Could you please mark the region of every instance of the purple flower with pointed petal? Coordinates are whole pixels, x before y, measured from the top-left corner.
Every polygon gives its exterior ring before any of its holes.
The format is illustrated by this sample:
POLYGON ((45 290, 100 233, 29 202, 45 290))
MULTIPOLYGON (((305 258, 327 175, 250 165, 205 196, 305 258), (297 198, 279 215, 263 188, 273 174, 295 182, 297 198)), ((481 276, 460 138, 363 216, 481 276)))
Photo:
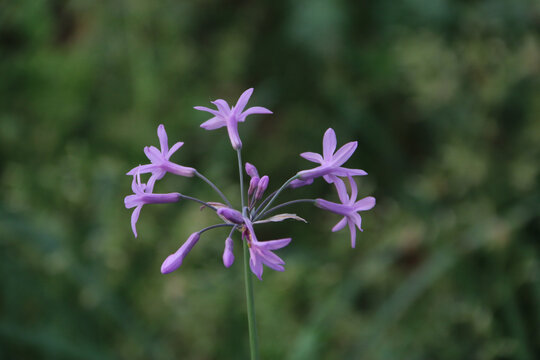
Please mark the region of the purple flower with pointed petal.
POLYGON ((325 133, 323 139, 323 157, 319 154, 311 152, 307 152, 300 154, 300 156, 310 161, 321 164, 322 165, 312 169, 300 171, 299 173, 301 181, 316 178, 322 176, 329 183, 333 182, 335 176, 353 176, 368 175, 364 170, 356 169, 349 169, 341 166, 350 158, 356 149, 358 144, 356 141, 347 143, 336 152, 336 146, 337 144, 336 135, 333 129, 329 128, 325 133))
POLYGON ((238 211, 234 209, 233 209, 225 207, 217 209, 217 214, 225 219, 230 222, 236 224, 242 224, 244 220, 242 214, 238 211))
POLYGON ((164 125, 160 124, 158 128, 157 132, 160 143, 161 151, 153 146, 145 147, 144 151, 146 155, 151 162, 151 164, 141 165, 129 171, 126 175, 134 175, 138 170, 141 173, 147 173, 151 172, 156 179, 156 181, 164 177, 167 172, 181 176, 191 177, 194 176, 196 170, 194 168, 182 166, 174 163, 169 160, 172 155, 183 145, 183 142, 176 142, 169 150, 168 145, 168 140, 164 125))
POLYGON ((233 263, 234 261, 233 246, 233 242, 232 238, 228 237, 227 238, 225 242, 225 247, 224 252, 222 257, 223 261, 225 267, 229 268, 233 263))
POLYGON ((198 241, 200 238, 200 232, 196 232, 191 234, 184 244, 174 253, 168 256, 163 263, 161 267, 161 273, 166 274, 174 271, 179 268, 182 264, 184 258, 188 254, 198 241))
POLYGON ((335 203, 322 199, 316 199, 316 206, 343 216, 345 217, 335 225, 332 230, 334 232, 341 230, 348 224, 351 236, 351 245, 354 249, 356 240, 356 232, 355 225, 362 232, 361 224, 362 220, 360 215, 356 212, 370 210, 375 206, 376 201, 374 197, 369 196, 357 201, 356 200, 358 192, 356 183, 353 178, 349 177, 351 192, 350 198, 347 192, 346 186, 341 179, 337 178, 334 179, 338 194, 342 204, 335 203))
POLYGON ((135 208, 132 214, 131 221, 132 229, 135 236, 137 238, 136 224, 143 205, 155 203, 168 203, 177 202, 181 196, 179 193, 155 194, 152 193, 154 184, 156 179, 153 175, 146 185, 141 183, 140 172, 138 172, 133 176, 132 187, 134 194, 126 196, 124 200, 126 208, 135 208))
POLYGON ((251 221, 245 217, 244 221, 245 225, 242 237, 248 244, 250 255, 250 267, 253 273, 262 281, 263 264, 276 271, 284 271, 284 261, 278 256, 273 253, 272 250, 276 250, 287 246, 290 242, 292 238, 286 238, 277 240, 265 241, 261 242, 257 240, 251 221))
POLYGON ((194 107, 196 110, 205 111, 210 113, 215 116, 199 126, 207 130, 214 130, 226 126, 234 150, 241 149, 242 145, 238 131, 238 122, 244 122, 247 116, 253 114, 272 114, 271 110, 261 107, 251 107, 244 111, 246 105, 253 92, 253 88, 250 88, 243 93, 238 100, 235 106, 231 108, 225 100, 219 99, 212 102, 218 108, 215 110, 201 106, 194 107))

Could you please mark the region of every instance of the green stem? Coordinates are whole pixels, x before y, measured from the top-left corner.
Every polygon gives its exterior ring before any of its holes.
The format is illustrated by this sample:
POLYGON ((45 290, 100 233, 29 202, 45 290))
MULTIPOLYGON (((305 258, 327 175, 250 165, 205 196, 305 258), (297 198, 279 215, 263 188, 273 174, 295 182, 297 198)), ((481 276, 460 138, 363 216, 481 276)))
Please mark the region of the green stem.
POLYGON ((218 194, 225 202, 228 206, 232 208, 232 206, 229 201, 224 194, 220 191, 218 187, 207 178, 203 175, 197 171, 195 171, 195 175, 204 181, 214 189, 218 194))
MULTIPOLYGON (((254 298, 252 280, 249 263, 249 251, 247 241, 243 241, 244 268, 244 272, 246 295, 247 310, 250 347, 250 354, 251 360, 259 360, 258 340, 257 335, 254 298)), ((242 212, 244 218, 247 214, 247 209, 244 202, 243 179, 242 163, 241 154, 241 150, 237 148, 240 185, 242 212)))
POLYGON ((307 203, 305 202, 315 203, 316 200, 314 199, 297 199, 299 200, 295 200, 283 203, 276 206, 262 213, 257 217, 264 217, 277 210, 283 207, 298 203, 307 203))
POLYGON ((287 188, 290 183, 300 177, 300 175, 296 174, 296 175, 292 177, 283 184, 277 191, 273 196, 265 207, 259 212, 258 213, 253 220, 254 221, 258 220, 260 217, 260 215, 265 213, 265 212, 270 206, 280 193, 286 188, 287 188))

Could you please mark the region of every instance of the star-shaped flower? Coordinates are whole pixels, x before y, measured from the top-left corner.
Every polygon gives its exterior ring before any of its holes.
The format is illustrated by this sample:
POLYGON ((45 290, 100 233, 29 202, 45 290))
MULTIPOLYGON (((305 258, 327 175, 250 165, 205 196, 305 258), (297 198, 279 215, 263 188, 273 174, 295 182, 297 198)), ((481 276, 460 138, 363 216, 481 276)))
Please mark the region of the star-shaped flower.
POLYGON ((322 176, 329 183, 333 183, 335 176, 353 176, 368 175, 364 170, 345 168, 341 166, 350 158, 356 149, 358 144, 356 141, 347 143, 336 152, 336 146, 337 144, 336 135, 333 129, 329 128, 325 133, 323 139, 323 157, 319 154, 311 152, 306 152, 299 155, 310 161, 321 164, 320 166, 312 169, 300 171, 299 173, 301 181, 316 178, 322 176))
POLYGON ((135 207, 131 219, 131 224, 134 235, 137 237, 136 225, 143 205, 154 203, 168 203, 177 202, 181 196, 179 193, 155 194, 152 193, 154 184, 156 180, 155 175, 151 177, 147 184, 141 183, 140 172, 138 172, 133 176, 132 187, 134 194, 126 196, 124 200, 126 209, 135 207))
POLYGON ((272 114, 271 111, 263 107, 251 107, 244 111, 244 109, 249 99, 253 92, 253 88, 250 88, 243 93, 238 100, 235 106, 231 108, 225 100, 219 99, 212 102, 218 108, 215 110, 201 106, 194 107, 194 109, 211 113, 214 117, 199 125, 206 130, 214 130, 226 126, 232 145, 234 149, 241 149, 242 145, 238 131, 238 122, 244 122, 247 116, 253 114, 272 114))
POLYGON ((334 181, 342 204, 332 202, 322 199, 316 199, 316 204, 318 207, 344 216, 344 218, 335 225, 332 230, 334 232, 341 230, 348 224, 351 236, 351 245, 354 249, 356 240, 356 232, 355 225, 362 232, 361 224, 362 220, 360 215, 356 212, 370 210, 375 206, 376 201, 374 197, 369 196, 357 201, 356 200, 358 192, 356 183, 353 178, 349 177, 349 179, 351 190, 350 198, 344 183, 340 178, 335 178, 334 181))
POLYGON ((286 247, 290 242, 292 238, 286 238, 277 240, 265 241, 262 242, 257 240, 251 221, 245 217, 244 222, 245 226, 242 236, 248 244, 250 255, 250 267, 253 273, 262 281, 263 264, 276 271, 284 271, 284 261, 278 256, 271 251, 286 247))
POLYGON ((156 180, 162 179, 167 172, 181 176, 191 177, 194 176, 196 170, 194 168, 182 166, 174 163, 169 160, 172 155, 185 143, 181 142, 176 142, 169 150, 168 145, 168 138, 164 127, 161 123, 158 128, 157 132, 160 143, 161 151, 153 146, 145 147, 144 151, 147 157, 151 162, 151 164, 143 165, 137 167, 129 171, 126 175, 134 175, 138 171, 141 173, 152 173, 156 180))

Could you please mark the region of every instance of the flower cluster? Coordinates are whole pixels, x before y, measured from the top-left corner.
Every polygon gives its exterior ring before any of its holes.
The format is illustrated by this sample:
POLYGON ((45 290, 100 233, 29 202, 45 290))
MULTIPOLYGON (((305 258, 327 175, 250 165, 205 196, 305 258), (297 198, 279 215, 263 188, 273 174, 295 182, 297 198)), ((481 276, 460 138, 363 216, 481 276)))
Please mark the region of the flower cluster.
POLYGON ((216 185, 194 168, 180 165, 170 161, 171 156, 184 144, 179 141, 169 149, 167 134, 163 125, 159 125, 157 132, 161 150, 153 146, 145 147, 144 152, 151 163, 134 167, 126 174, 133 176, 132 189, 134 193, 125 197, 125 208, 135 208, 132 214, 131 222, 133 233, 137 237, 136 224, 143 205, 155 203, 172 203, 182 199, 196 202, 214 211, 221 222, 193 233, 179 249, 165 259, 160 270, 164 274, 172 272, 181 266, 185 257, 197 243, 202 233, 216 228, 227 227, 232 228, 225 240, 223 262, 226 267, 230 267, 235 259, 233 251, 234 244, 233 235, 238 230, 241 234, 241 241, 249 250, 249 264, 252 271, 258 278, 262 279, 263 265, 277 271, 284 271, 284 261, 272 251, 286 247, 291 241, 291 237, 277 240, 258 241, 253 225, 269 222, 276 222, 290 219, 306 221, 294 214, 286 213, 270 216, 273 212, 284 207, 301 202, 311 203, 320 208, 344 216, 331 231, 338 231, 348 225, 351 238, 351 246, 355 248, 357 227, 362 232, 360 211, 371 210, 375 205, 375 198, 369 196, 357 201, 358 189, 354 177, 368 175, 364 170, 342 167, 353 154, 357 147, 357 142, 349 142, 336 151, 337 141, 335 131, 330 128, 324 133, 322 155, 308 151, 299 155, 319 166, 298 172, 276 190, 263 199, 265 193, 269 185, 269 175, 260 176, 255 165, 241 161, 242 144, 238 130, 238 123, 246 120, 247 116, 254 114, 272 114, 271 110, 261 107, 245 108, 254 90, 249 88, 240 97, 235 106, 230 107, 225 100, 219 99, 211 102, 216 106, 216 110, 196 105, 195 109, 210 113, 214 116, 200 125, 203 129, 210 130, 226 127, 233 149, 237 150, 240 173, 241 206, 239 210, 233 208, 229 200, 216 185), (168 173, 185 177, 197 176, 211 186, 224 202, 209 202, 179 193, 155 194, 153 189, 156 182, 164 177, 168 173), (319 177, 336 187, 340 203, 331 202, 323 199, 308 199, 294 200, 271 207, 274 202, 282 191, 312 184, 319 177), (243 168, 250 179, 247 194, 247 201, 244 201, 243 168), (141 174, 151 174, 146 184, 141 183, 141 174), (350 195, 348 191, 344 179, 349 183, 350 195))

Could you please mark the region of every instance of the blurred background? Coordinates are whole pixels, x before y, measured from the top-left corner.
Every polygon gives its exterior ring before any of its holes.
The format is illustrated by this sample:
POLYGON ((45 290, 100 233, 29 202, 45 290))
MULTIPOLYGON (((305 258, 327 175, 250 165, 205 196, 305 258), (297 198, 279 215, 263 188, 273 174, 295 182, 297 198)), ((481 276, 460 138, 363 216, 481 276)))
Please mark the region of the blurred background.
MULTIPOLYGON (((124 208, 123 197, 131 193, 131 178, 124 173, 146 160, 142 147, 157 144, 156 127, 165 124, 171 142, 186 142, 171 160, 200 170, 238 203, 237 159, 224 129, 208 132, 198 126, 210 117, 191 108, 222 97, 233 104, 245 88, 256 88, 249 104, 269 107, 275 115, 253 115, 240 127, 244 158, 270 177, 271 191, 299 170, 312 166, 297 155, 305 151, 321 152, 322 135, 329 126, 337 130, 338 146, 357 139, 360 146, 346 166, 365 169, 370 175, 358 179, 360 197, 374 195, 378 206, 362 215, 364 232, 359 234, 356 249, 351 249, 348 231, 330 233, 339 216, 306 205, 288 208, 310 223, 285 222, 257 227, 259 240, 293 236, 293 243, 277 253, 287 261, 284 274, 265 269, 262 282, 254 282, 262 359, 520 359, 540 359, 540 173, 540 3, 534 0, 492 1, 409 0, 351 1, 334 0, 246 1, 69 1, 20 0, 0 2, 0 354, 1 359, 243 359, 249 356, 240 241, 236 238, 236 264, 225 270, 221 258, 227 229, 206 233, 178 271, 164 277, 159 266, 194 231, 216 222, 215 216, 190 202, 144 206, 138 225, 139 237, 135 239, 130 228, 131 211, 124 208)), ((155 186, 158 192, 177 191, 211 201, 219 200, 201 180, 167 176, 155 186)), ((316 197, 337 201, 334 188, 321 180, 308 187, 286 192, 281 199, 316 197)))

